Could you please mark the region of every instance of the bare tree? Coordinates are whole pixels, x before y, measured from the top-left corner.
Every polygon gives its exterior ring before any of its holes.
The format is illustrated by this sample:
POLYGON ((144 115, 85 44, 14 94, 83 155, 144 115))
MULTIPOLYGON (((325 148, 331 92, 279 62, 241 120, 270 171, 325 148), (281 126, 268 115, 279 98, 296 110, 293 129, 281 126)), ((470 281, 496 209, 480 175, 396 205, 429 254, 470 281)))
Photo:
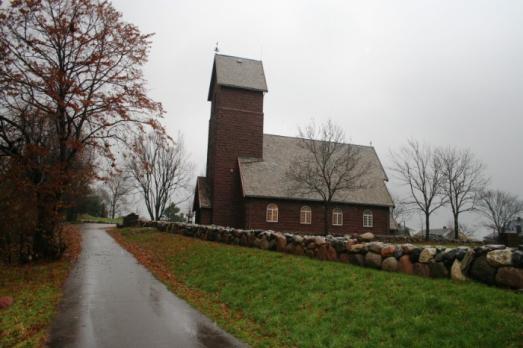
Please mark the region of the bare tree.
POLYGON ((438 167, 441 168, 443 178, 442 185, 442 189, 451 208, 453 217, 454 234, 454 238, 458 240, 459 226, 459 214, 472 211, 476 208, 477 201, 479 196, 479 191, 486 186, 487 182, 483 174, 484 170, 484 166, 473 154, 470 150, 460 150, 450 147, 436 150, 436 159, 438 167))
POLYGON ((409 198, 405 200, 406 204, 423 213, 425 217, 426 240, 429 240, 430 224, 430 215, 439 208, 446 204, 445 197, 441 195, 442 192, 441 187, 443 180, 442 170, 437 164, 432 148, 427 145, 421 145, 416 141, 411 140, 396 153, 392 153, 393 159, 393 169, 400 181, 409 188, 410 194, 409 198))
MULTIPOLYGON (((471 239, 475 236, 474 235, 476 229, 475 226, 467 224, 460 222, 459 225, 459 230, 458 237, 454 237, 454 239, 460 240, 467 239, 471 239)), ((453 226, 454 222, 454 219, 449 219, 446 226, 453 226)), ((452 230, 455 231, 455 227, 453 227, 452 230)))
POLYGON ((128 169, 130 174, 134 180, 139 191, 142 195, 151 220, 158 220, 162 217, 167 206, 180 191, 186 189, 192 170, 192 166, 186 155, 184 147, 183 139, 180 135, 177 141, 173 142, 155 133, 145 138, 141 137, 137 138, 133 146, 133 152, 128 161, 128 169))
POLYGON ((410 216, 412 212, 412 207, 406 201, 399 198, 395 195, 392 196, 394 202, 394 206, 391 210, 391 215, 395 222, 399 224, 398 229, 402 230, 401 224, 403 221, 403 230, 406 230, 405 223, 410 216))
POLYGON ((131 183, 129 175, 120 171, 110 174, 104 181, 104 190, 107 194, 107 198, 106 198, 109 210, 109 214, 112 219, 114 219, 117 213, 121 210, 122 206, 126 204, 126 197, 132 192, 134 188, 131 183))
POLYGON ((402 221, 404 221, 408 219, 412 212, 412 208, 409 205, 407 201, 401 199, 395 195, 392 195, 393 203, 394 201, 394 206, 392 210, 391 209, 392 216, 397 222, 402 221))
POLYGON ((481 193, 478 205, 479 210, 488 220, 487 226, 493 229, 500 236, 503 234, 510 221, 515 219, 519 214, 523 212, 523 201, 516 196, 506 192, 498 190, 486 190, 481 193))
POLYGON ((324 124, 317 126, 313 121, 304 129, 299 128, 300 146, 304 151, 302 156, 295 157, 286 174, 287 179, 292 183, 290 189, 294 193, 305 196, 313 194, 321 197, 324 207, 324 233, 328 235, 329 225, 328 220, 331 204, 336 194, 359 189, 366 187, 363 179, 371 164, 365 162, 361 155, 360 147, 345 143, 345 137, 343 129, 329 120, 324 124))

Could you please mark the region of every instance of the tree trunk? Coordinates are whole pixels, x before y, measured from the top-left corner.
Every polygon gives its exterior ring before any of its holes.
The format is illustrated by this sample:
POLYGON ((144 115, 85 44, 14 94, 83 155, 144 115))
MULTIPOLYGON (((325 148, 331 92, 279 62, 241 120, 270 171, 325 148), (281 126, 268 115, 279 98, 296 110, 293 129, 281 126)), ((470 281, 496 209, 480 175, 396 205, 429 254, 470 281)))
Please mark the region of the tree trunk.
POLYGON ((154 219, 154 215, 152 211, 148 210, 148 211, 151 221, 152 221, 156 220, 154 219))
POLYGON ((329 218, 329 204, 330 203, 326 202, 324 204, 324 235, 327 235, 329 231, 329 222, 328 224, 329 218))
POLYGON ((505 225, 502 225, 498 230, 498 242, 501 243, 502 243, 503 239, 503 236, 505 232, 505 225))
POLYGON ((152 205, 150 201, 146 198, 145 203, 147 211, 150 217, 150 220, 153 221, 154 221, 154 216, 152 208, 152 205))
POLYGON ((32 248, 26 248, 26 259, 22 259, 22 262, 34 260, 43 258, 48 259, 59 259, 62 255, 65 248, 59 234, 58 211, 57 209, 58 203, 52 196, 45 199, 41 196, 40 196, 37 203, 38 207, 38 215, 36 227, 32 243, 32 248))
POLYGON ((430 234, 429 236, 430 230, 430 214, 425 213, 425 226, 426 229, 425 234, 425 239, 428 241, 430 238, 430 234))
POLYGON ((115 217, 116 201, 117 200, 113 200, 113 201, 111 209, 111 218, 114 219, 115 217))
MULTIPOLYGON (((41 172, 32 177, 35 188, 36 222, 33 237, 26 241, 26 244, 21 262, 27 262, 39 259, 46 259, 55 260, 60 258, 65 250, 65 246, 61 240, 59 231, 60 227, 61 215, 59 210, 61 201, 63 194, 63 188, 69 183, 58 179, 56 182, 49 182, 41 172)), ((58 174, 66 175, 62 172, 58 174)))
POLYGON ((24 252, 25 242, 25 238, 24 233, 25 232, 21 231, 19 233, 19 243, 18 247, 19 249, 18 262, 23 263, 27 263, 29 258, 29 257, 25 251, 24 252))
POLYGON ((459 238, 459 223, 458 218, 459 220, 459 214, 454 214, 454 239, 458 240, 459 238))

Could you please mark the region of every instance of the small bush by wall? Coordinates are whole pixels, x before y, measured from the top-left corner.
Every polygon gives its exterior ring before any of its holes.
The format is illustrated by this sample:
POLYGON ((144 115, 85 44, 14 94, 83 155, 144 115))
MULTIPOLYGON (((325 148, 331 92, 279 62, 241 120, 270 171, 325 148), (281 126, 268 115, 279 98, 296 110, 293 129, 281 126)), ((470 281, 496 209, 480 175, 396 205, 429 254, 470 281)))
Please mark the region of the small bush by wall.
POLYGON ((139 221, 139 225, 145 227, 154 227, 162 231, 211 241, 307 256, 322 260, 338 261, 393 272, 397 272, 435 278, 450 278, 457 281, 475 280, 487 284, 523 290, 523 246, 512 248, 501 245, 484 245, 473 248, 468 246, 449 248, 442 246, 417 246, 409 243, 395 244, 372 240, 374 236, 365 234, 356 238, 325 236, 306 236, 263 230, 244 230, 217 226, 199 225, 171 222, 139 221))

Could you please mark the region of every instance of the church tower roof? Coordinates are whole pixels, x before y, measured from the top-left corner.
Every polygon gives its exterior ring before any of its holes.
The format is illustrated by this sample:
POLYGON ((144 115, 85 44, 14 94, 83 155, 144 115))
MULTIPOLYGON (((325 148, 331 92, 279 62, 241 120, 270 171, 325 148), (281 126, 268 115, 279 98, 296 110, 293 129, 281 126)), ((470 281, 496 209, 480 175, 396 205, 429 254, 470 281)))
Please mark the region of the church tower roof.
POLYGON ((222 86, 244 89, 256 91, 266 92, 268 91, 263 67, 262 62, 257 60, 218 54, 216 54, 214 60, 213 68, 208 98, 209 102, 212 98, 213 90, 215 84, 222 86))

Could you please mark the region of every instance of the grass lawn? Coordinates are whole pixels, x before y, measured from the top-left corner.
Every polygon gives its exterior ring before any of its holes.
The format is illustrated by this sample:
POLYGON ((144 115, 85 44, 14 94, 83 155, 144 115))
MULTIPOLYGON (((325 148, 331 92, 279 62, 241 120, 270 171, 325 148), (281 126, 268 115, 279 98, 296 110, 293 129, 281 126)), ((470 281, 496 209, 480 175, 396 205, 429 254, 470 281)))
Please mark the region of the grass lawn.
POLYGON ((69 272, 70 268, 80 249, 80 236, 78 230, 72 226, 67 226, 64 235, 68 245, 68 249, 62 260, 54 262, 43 262, 25 266, 10 266, 0 265, 0 296, 12 296, 15 302, 7 309, 0 309, 0 347, 38 347, 44 345, 47 331, 62 293, 62 286, 69 272))
POLYGON ((107 217, 108 218, 101 217, 97 217, 87 214, 83 214, 78 218, 79 222, 88 223, 96 223, 117 224, 122 224, 123 220, 123 217, 118 217, 114 219, 107 217))
POLYGON ((436 280, 374 270, 333 262, 324 262, 307 258, 198 240, 148 229, 115 229, 110 233, 175 292, 211 318, 232 334, 255 347, 389 347, 393 346, 436 347, 523 347, 523 295, 475 283, 463 284, 444 279, 436 280))

